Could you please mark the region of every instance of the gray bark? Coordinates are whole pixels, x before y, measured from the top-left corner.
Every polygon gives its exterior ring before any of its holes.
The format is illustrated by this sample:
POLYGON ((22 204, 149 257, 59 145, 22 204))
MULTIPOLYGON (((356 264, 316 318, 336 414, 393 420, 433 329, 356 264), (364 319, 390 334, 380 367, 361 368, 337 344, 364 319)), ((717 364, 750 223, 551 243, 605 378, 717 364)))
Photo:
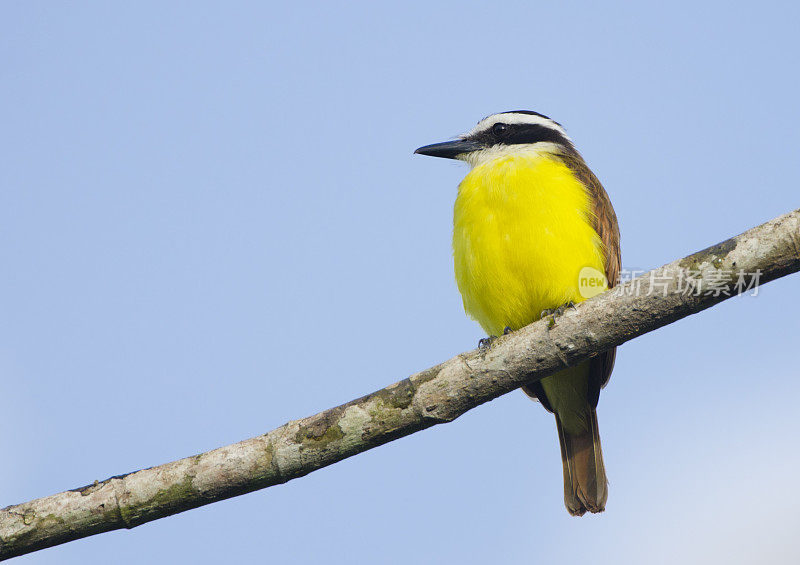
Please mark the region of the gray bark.
POLYGON ((736 293, 738 283, 754 283, 752 273, 760 273, 760 285, 800 269, 800 209, 660 268, 558 314, 497 339, 490 349, 467 352, 357 400, 284 425, 261 436, 173 462, 100 481, 84 487, 0 509, 0 560, 103 532, 135 526, 196 507, 285 482, 374 447, 440 423, 449 422, 472 408, 608 349, 725 300, 736 293))

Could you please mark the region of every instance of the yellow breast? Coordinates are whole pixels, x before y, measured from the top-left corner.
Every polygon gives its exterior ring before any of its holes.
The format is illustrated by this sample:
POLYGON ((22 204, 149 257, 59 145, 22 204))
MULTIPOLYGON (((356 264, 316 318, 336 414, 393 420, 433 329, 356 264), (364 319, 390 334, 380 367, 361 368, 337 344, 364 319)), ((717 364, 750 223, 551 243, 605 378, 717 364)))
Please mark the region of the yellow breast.
POLYGON ((518 155, 500 157, 476 166, 460 184, 455 205, 453 245, 456 278, 466 312, 490 334, 500 335, 505 327, 517 329, 538 319, 542 310, 554 308, 571 301, 576 303, 584 299, 579 292, 579 274, 585 266, 604 273, 604 254, 600 240, 593 227, 590 197, 584 186, 562 162, 545 154, 522 153, 518 155))

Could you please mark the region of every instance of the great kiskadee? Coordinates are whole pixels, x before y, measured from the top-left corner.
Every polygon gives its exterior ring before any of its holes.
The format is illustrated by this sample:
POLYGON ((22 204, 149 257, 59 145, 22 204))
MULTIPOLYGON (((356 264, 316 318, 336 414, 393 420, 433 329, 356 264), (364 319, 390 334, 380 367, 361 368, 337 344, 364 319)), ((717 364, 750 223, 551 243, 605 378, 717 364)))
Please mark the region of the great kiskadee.
MULTIPOLYGON (((418 148, 416 153, 465 161, 472 167, 459 186, 455 204, 453 242, 455 274, 466 312, 491 336, 517 330, 566 304, 577 303, 617 283, 621 262, 617 219, 606 191, 584 161, 559 123, 533 111, 511 111, 488 116, 461 138, 418 148), (579 280, 587 274, 597 273, 602 279, 593 292, 579 280)), ((614 349, 522 388, 555 416, 563 463, 565 504, 571 515, 604 511, 607 495, 607 483, 598 430, 596 411, 600 390, 609 380, 616 354, 614 349)))

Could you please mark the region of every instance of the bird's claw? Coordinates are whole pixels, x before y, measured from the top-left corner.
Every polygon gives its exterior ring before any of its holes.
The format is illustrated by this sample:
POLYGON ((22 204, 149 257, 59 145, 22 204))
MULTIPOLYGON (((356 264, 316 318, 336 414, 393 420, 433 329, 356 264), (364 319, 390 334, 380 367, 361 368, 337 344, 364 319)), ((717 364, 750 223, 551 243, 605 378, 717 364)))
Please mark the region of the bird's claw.
POLYGON ((570 301, 556 308, 552 309, 547 309, 542 311, 540 316, 541 318, 550 317, 548 324, 548 328, 553 328, 556 324, 556 317, 563 315, 566 310, 570 308, 576 309, 575 302, 570 301))
MULTIPOLYGON (((478 345, 478 349, 482 351, 487 351, 491 348, 494 343, 499 337, 495 335, 491 335, 487 337, 480 339, 478 345)), ((506 335, 510 334, 513 330, 507 325, 504 330, 502 335, 506 335)))
POLYGON ((486 351, 490 349, 493 343, 497 340, 497 336, 493 335, 488 336, 488 337, 480 339, 478 345, 478 349, 482 351, 486 351))

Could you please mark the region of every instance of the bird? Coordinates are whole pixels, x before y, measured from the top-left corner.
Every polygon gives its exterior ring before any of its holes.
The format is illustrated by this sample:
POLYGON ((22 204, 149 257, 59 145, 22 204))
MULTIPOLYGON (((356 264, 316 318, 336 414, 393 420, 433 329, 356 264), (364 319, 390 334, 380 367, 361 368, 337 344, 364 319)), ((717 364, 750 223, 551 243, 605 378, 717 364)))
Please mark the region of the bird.
MULTIPOLYGON (((608 195, 573 144, 562 125, 543 114, 527 109, 492 114, 478 122, 469 132, 453 140, 416 148, 417 154, 465 161, 471 168, 458 186, 453 219, 453 252, 455 276, 466 313, 477 322, 491 338, 511 332, 545 317, 563 314, 564 309, 617 284, 621 266, 620 238, 617 218, 608 195), (585 276, 601 277, 591 292, 585 276)), ((601 389, 609 382, 617 351, 612 349, 521 388, 555 416, 563 466, 565 507, 572 516, 603 512, 608 497, 608 483, 602 454, 596 410, 601 389)))

